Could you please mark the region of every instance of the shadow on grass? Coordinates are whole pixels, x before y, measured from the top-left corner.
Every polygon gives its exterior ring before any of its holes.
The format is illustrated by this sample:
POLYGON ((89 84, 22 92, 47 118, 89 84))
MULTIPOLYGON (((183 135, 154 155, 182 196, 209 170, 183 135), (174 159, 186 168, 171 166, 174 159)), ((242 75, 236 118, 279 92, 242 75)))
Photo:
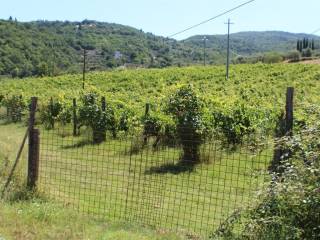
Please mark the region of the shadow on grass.
POLYGON ((181 161, 177 163, 170 163, 155 167, 151 167, 150 169, 145 171, 146 176, 147 175, 156 174, 165 174, 169 173, 177 175, 183 173, 189 172, 189 173, 193 171, 197 165, 197 163, 193 162, 181 162, 181 161))
POLYGON ((76 143, 74 143, 70 145, 63 146, 60 148, 65 149, 71 149, 84 147, 88 145, 94 145, 92 141, 88 140, 84 140, 80 141, 76 143))
POLYGON ((4 126, 12 124, 22 123, 20 122, 12 122, 14 121, 0 119, 0 125, 4 126))

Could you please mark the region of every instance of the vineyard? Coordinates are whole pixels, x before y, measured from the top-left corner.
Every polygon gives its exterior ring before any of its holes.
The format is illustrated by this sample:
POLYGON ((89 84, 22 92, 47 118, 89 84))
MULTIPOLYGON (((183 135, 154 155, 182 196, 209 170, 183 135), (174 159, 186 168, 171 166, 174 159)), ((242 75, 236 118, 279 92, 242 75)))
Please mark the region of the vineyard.
MULTIPOLYGON (((289 85, 295 88, 294 107, 294 128, 299 129, 312 124, 319 116, 320 69, 317 65, 287 64, 269 65, 233 65, 229 80, 225 79, 225 69, 221 67, 192 67, 184 68, 121 70, 109 72, 95 72, 87 75, 82 89, 83 80, 81 75, 67 75, 56 77, 4 80, 0 82, 0 132, 8 133, 13 131, 16 138, 22 138, 30 108, 30 97, 35 96, 39 97, 35 125, 40 131, 39 189, 50 197, 73 207, 81 212, 100 214, 112 218, 129 220, 164 228, 184 230, 205 236, 212 234, 220 225, 240 208, 253 207, 258 199, 257 193, 270 178, 269 169, 274 156, 274 138, 281 125, 286 99, 286 90, 289 85)), ((0 154, 0 161, 13 161, 14 151, 11 147, 7 154, 0 154)), ((0 146, 13 141, 9 136, 0 136, 0 146)))
MULTIPOLYGON (((66 75, 58 77, 35 78, 19 80, 5 80, 1 81, 0 95, 2 99, 2 105, 6 103, 5 98, 20 97, 25 107, 31 96, 39 96, 40 108, 44 110, 53 102, 60 109, 54 118, 66 119, 72 110, 73 97, 78 99, 78 105, 83 103, 80 97, 93 92, 98 98, 105 97, 107 106, 114 114, 115 127, 121 129, 120 122, 125 120, 127 125, 137 125, 137 121, 145 114, 145 104, 150 104, 150 112, 155 114, 160 113, 167 115, 164 110, 170 95, 183 85, 191 84, 193 89, 204 104, 203 110, 211 115, 223 117, 234 115, 237 110, 248 113, 249 117, 258 120, 253 124, 261 124, 260 120, 270 124, 276 120, 280 110, 284 105, 285 87, 292 86, 296 88, 296 101, 304 105, 312 105, 319 102, 319 89, 320 71, 319 66, 295 64, 289 65, 271 65, 258 64, 254 65, 239 65, 233 67, 230 80, 226 81, 223 67, 207 67, 171 68, 159 70, 121 70, 109 72, 99 72, 87 74, 85 82, 85 90, 82 90, 82 75, 66 75), (262 112, 259 117, 258 108, 262 112)), ((298 118, 304 114, 298 114, 298 118)), ((126 128, 130 126, 122 126, 126 128)))

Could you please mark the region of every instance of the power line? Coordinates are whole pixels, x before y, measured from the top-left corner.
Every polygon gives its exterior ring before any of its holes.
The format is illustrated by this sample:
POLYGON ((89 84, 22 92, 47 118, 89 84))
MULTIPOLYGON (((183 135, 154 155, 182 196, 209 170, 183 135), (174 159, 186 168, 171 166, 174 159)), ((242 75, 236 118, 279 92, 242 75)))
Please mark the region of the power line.
POLYGON ((319 32, 320 30, 320 28, 317 29, 313 32, 310 34, 315 34, 319 32))
POLYGON ((190 30, 204 24, 216 19, 222 16, 234 11, 238 9, 255 1, 257 0, 250 0, 233 8, 222 13, 211 18, 194 25, 187 28, 174 34, 168 36, 168 38, 171 38, 175 36, 190 30))

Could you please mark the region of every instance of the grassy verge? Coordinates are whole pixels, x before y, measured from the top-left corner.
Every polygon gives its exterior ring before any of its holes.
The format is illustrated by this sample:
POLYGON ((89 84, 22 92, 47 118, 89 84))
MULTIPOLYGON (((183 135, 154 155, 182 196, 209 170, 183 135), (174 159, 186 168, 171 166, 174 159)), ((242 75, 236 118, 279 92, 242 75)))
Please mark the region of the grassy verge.
POLYGON ((103 239, 143 240, 156 239, 162 240, 169 239, 185 239, 180 235, 163 231, 157 230, 126 223, 111 223, 101 219, 80 215, 73 211, 54 204, 37 200, 11 203, 0 202, 0 239, 22 239, 26 240, 37 239, 103 239))

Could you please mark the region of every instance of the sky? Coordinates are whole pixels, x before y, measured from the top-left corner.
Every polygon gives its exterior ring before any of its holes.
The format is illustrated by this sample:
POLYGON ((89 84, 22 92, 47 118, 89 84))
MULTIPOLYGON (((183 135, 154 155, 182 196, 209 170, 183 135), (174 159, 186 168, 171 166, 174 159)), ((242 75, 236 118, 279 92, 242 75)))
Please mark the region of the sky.
MULTIPOLYGON (((165 36, 169 36, 188 27, 215 16, 247 1, 248 0, 0 0, 1 5, 0 10, 0 19, 8 19, 10 15, 19 21, 42 20, 59 20, 80 21, 86 19, 122 24, 131 26, 146 32, 151 32, 157 35, 165 36)), ((179 40, 184 39, 193 35, 198 35, 225 34, 228 27, 224 24, 229 17, 234 24, 231 27, 231 32, 277 30, 298 33, 312 33, 318 29, 317 34, 320 34, 320 23, 319 18, 320 0, 255 0, 255 1, 233 12, 208 23, 179 35, 174 37, 179 40)))

